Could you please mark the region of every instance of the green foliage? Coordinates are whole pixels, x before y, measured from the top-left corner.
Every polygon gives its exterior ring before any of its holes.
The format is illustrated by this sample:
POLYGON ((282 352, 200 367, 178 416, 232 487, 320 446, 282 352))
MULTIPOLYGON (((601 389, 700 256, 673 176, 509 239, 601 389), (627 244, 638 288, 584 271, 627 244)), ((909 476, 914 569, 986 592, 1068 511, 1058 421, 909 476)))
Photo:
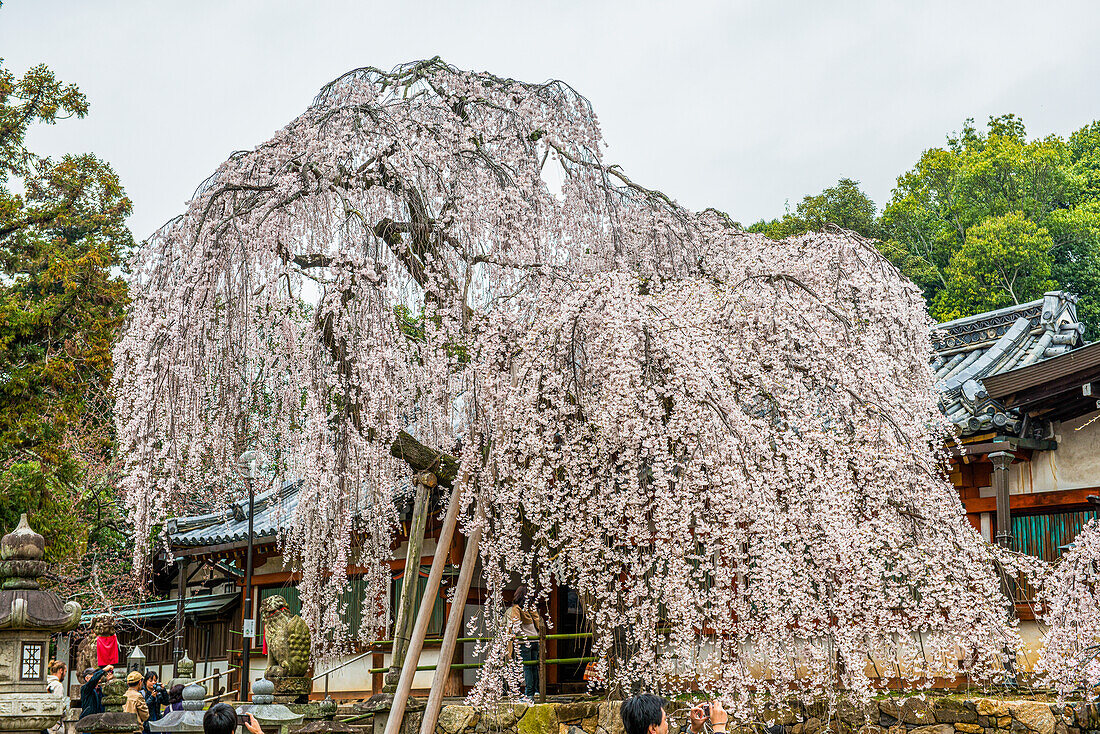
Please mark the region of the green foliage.
POLYGON ((947 137, 946 145, 926 150, 912 168, 899 176, 891 198, 877 218, 874 205, 849 178, 815 196, 806 196, 795 211, 775 220, 759 222, 748 228, 776 239, 799 234, 832 223, 877 240, 880 251, 922 289, 934 318, 947 320, 1035 299, 1048 289, 1064 289, 1079 296, 1078 315, 1087 326, 1086 339, 1100 339, 1100 121, 1090 123, 1064 140, 1056 135, 1029 141, 1023 121, 1013 113, 991 118, 981 131, 968 119, 960 132, 947 137))
POLYGON ((1078 318, 1089 327, 1085 337, 1092 339, 1100 338, 1100 262, 1100 197, 1070 208, 1056 210, 1047 217, 1044 223, 1053 240, 1053 258, 1052 277, 1065 290, 1079 295, 1078 318))
POLYGON ((18 78, 0 62, 0 350, 0 526, 11 528, 22 511, 29 511, 31 523, 48 539, 50 558, 71 570, 81 565, 88 547, 118 529, 108 469, 112 451, 109 388, 112 364, 111 347, 123 320, 128 290, 118 271, 122 256, 133 241, 124 221, 132 207, 111 167, 91 154, 65 156, 56 161, 28 150, 24 138, 32 123, 51 124, 68 117, 82 117, 89 111, 86 99, 75 86, 63 84, 44 66, 36 66, 18 78))
POLYGON ((860 190, 858 181, 842 177, 834 187, 827 188, 816 196, 805 196, 798 205, 794 214, 788 212, 780 219, 758 222, 748 227, 748 231, 762 233, 772 239, 780 239, 820 230, 828 225, 833 225, 850 230, 869 238, 876 239, 879 231, 875 204, 860 190))
POLYGON ((963 245, 954 252, 946 269, 946 287, 937 292, 930 306, 931 311, 946 320, 1005 307, 1035 299, 1056 286, 1050 279, 1052 264, 1051 251, 1053 243, 1047 231, 1037 226, 1020 212, 1011 212, 1000 217, 988 217, 967 231, 963 245))
POLYGON ((1074 167, 1072 147, 1056 136, 1028 142, 1023 122, 1012 114, 990 118, 984 134, 967 119, 962 132, 949 138, 947 147, 927 150, 912 169, 899 177, 892 198, 883 211, 884 254, 923 289, 933 317, 945 320, 1039 298, 1046 289, 1068 288, 1066 268, 1054 267, 1057 251, 1045 226, 1048 217, 1077 203, 1086 189, 1086 178, 1074 167), (1053 273, 1060 276, 1060 282, 1049 279, 1053 273))

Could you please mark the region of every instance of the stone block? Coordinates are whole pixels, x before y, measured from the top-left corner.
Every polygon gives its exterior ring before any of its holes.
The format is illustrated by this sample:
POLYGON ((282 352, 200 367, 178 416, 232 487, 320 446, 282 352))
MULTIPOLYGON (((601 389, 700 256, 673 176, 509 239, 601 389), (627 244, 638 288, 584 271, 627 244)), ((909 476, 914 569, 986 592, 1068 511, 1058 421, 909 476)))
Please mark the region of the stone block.
POLYGON ((865 706, 859 705, 858 706, 848 701, 841 701, 838 705, 836 711, 836 718, 841 722, 857 729, 862 726, 872 721, 877 721, 879 712, 876 704, 872 703, 865 706))
POLYGON ((765 708, 760 713, 760 719, 770 726, 791 726, 795 724, 797 718, 795 712, 789 708, 765 708))
POLYGON ((937 722, 955 724, 959 723, 976 724, 978 720, 976 709, 966 705, 966 701, 950 698, 936 699, 932 704, 932 712, 937 722))
POLYGON ((446 734, 457 734, 474 725, 477 712, 473 706, 449 705, 441 708, 436 727, 446 734))
POLYGON ((874 724, 865 724, 856 730, 856 734, 886 734, 886 730, 879 726, 874 724))
POLYGON ((996 717, 996 727, 1000 729, 1008 729, 1012 721, 1012 715, 1001 715, 996 717))
POLYGON ((907 724, 918 726, 918 727, 932 725, 936 722, 931 706, 928 702, 920 698, 915 697, 911 697, 906 699, 901 707, 899 720, 907 724))
POLYGON ((815 717, 809 717, 803 721, 795 724, 791 729, 791 734, 816 734, 823 729, 823 722, 819 719, 815 717))
POLYGON ((555 704, 536 704, 528 707, 518 722, 517 727, 518 734, 558 734, 558 718, 555 704))
POLYGON ((598 727, 603 729, 608 734, 625 734, 620 712, 621 702, 618 701, 599 703, 598 727))
POLYGON ((933 724, 929 725, 919 726, 910 730, 909 734, 955 734, 955 728, 950 724, 933 724))
POLYGON ((573 703, 563 703, 557 705, 557 717, 559 721, 569 723, 580 722, 586 719, 598 716, 598 704, 595 702, 575 702, 573 703))
POLYGON ((583 719, 581 724, 581 728, 585 734, 596 734, 599 720, 598 713, 598 706, 596 715, 583 719))
POLYGON ((979 698, 974 700, 976 707, 976 711, 979 716, 1001 717, 1010 715, 1010 708, 1008 702, 996 699, 984 698, 979 698))
POLYGON ((475 728, 476 732, 497 732, 513 728, 528 708, 523 704, 504 704, 492 710, 482 712, 475 728))
POLYGON ((984 731, 983 727, 976 723, 958 722, 954 724, 954 726, 957 732, 963 732, 966 734, 980 734, 984 731))
POLYGON ((1054 734, 1055 719, 1049 704, 1040 702, 1019 702, 1015 704, 1013 713, 1017 721, 1029 730, 1038 734, 1054 734))

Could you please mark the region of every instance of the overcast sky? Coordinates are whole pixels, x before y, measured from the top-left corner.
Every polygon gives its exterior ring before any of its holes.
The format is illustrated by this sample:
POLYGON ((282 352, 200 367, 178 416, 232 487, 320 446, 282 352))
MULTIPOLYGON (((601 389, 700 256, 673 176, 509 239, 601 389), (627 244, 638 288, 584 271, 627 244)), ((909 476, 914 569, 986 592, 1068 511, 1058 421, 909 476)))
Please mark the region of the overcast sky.
POLYGON ((217 1, 144 2, 7 0, 0 9, 0 54, 16 73, 42 62, 87 93, 90 117, 33 132, 31 146, 50 153, 93 151, 115 167, 134 202, 133 231, 139 239, 182 210, 194 187, 234 150, 254 147, 305 109, 320 86, 348 69, 368 65, 384 67, 437 54, 460 67, 533 81, 562 78, 592 100, 610 147, 608 159, 621 164, 639 182, 662 189, 693 209, 716 206, 745 223, 783 213, 784 206, 847 177, 857 179, 881 208, 897 176, 968 118, 1014 111, 1024 118, 1030 135, 1066 134, 1100 116, 1100 2, 776 2, 558 2, 453 0, 449 2, 217 1))

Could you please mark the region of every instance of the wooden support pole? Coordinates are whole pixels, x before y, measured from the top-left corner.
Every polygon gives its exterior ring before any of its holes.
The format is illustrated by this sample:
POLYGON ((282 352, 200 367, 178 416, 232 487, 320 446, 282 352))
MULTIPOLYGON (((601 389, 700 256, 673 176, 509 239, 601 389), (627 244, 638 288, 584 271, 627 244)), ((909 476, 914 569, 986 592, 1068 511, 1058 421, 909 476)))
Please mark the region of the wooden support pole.
MULTIPOLYGON (((538 619, 539 623, 538 628, 539 637, 538 662, 539 682, 538 703, 545 703, 546 698, 547 680, 547 670, 546 629, 544 621, 538 619)), ((527 692, 530 697, 534 692, 527 692)))
POLYGON ((184 558, 174 558, 177 568, 177 600, 175 620, 175 628, 173 658, 173 677, 179 677, 176 668, 183 656, 183 632, 184 610, 186 591, 186 562, 184 558))
MULTIPOLYGON (((478 548, 482 531, 482 517, 480 504, 473 532, 468 539, 454 595, 454 600, 449 614, 439 655, 440 662, 435 671, 431 688, 425 709, 422 714, 420 734, 433 734, 441 707, 445 683, 450 670, 450 663, 455 650, 464 615, 464 609, 477 560, 478 548)), ((387 730, 386 734, 396 734, 396 728, 393 733, 387 730)))
POLYGON ((386 676, 383 692, 393 693, 396 689, 401 670, 404 663, 413 629, 413 607, 419 584, 419 573, 431 490, 436 484, 436 478, 430 472, 419 472, 414 479, 416 492, 408 539, 406 560, 402 587, 394 630, 390 669, 386 676))
POLYGON ((429 623, 434 609, 434 602, 447 558, 457 520, 460 501, 460 490, 456 484, 450 496, 444 521, 439 538, 414 628, 396 689, 394 693, 389 716, 385 724, 384 734, 399 734, 407 703, 429 623))

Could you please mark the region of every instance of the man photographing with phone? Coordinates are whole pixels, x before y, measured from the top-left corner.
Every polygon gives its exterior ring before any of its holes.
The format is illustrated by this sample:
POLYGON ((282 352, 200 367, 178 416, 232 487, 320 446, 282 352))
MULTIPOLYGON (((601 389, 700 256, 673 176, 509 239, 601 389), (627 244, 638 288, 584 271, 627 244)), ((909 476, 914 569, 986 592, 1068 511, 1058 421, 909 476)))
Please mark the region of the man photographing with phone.
MULTIPOLYGON (((624 726, 625 734, 668 734, 671 722, 666 711, 667 703, 665 699, 651 694, 640 694, 623 702, 620 711, 624 726)), ((689 712, 688 726, 683 728, 694 734, 701 734, 709 721, 713 734, 724 734, 727 726, 728 715, 717 700, 695 706, 689 712)))
POLYGON ((203 724, 204 734, 234 734, 238 725, 242 725, 249 734, 264 734, 255 717, 250 713, 245 713, 239 716, 234 708, 226 703, 217 703, 208 709, 203 718, 203 724))

